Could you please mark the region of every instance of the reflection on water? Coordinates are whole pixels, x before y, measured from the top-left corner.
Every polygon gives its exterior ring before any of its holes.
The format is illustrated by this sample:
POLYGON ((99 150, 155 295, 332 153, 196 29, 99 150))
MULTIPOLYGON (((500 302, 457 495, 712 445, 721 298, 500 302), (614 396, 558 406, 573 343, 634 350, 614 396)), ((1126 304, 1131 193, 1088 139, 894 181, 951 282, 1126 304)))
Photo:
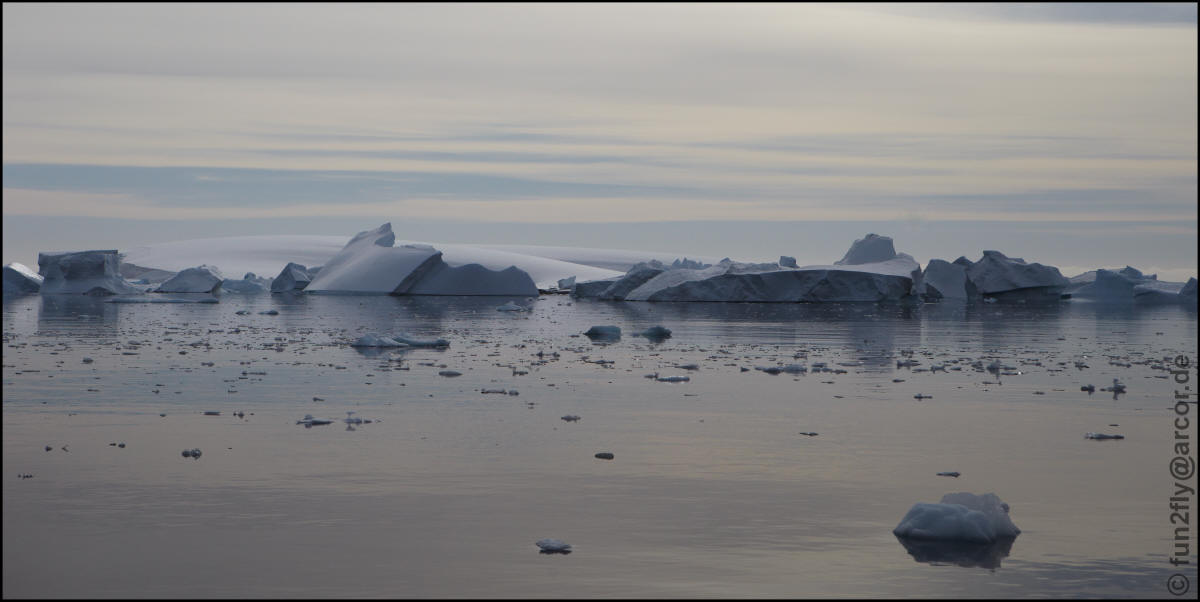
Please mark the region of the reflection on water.
POLYGON ((993 570, 1001 567, 1001 559, 1009 557, 1015 538, 1002 538, 989 544, 953 541, 924 540, 896 536, 899 541, 916 562, 937 565, 949 564, 969 568, 979 567, 993 570))

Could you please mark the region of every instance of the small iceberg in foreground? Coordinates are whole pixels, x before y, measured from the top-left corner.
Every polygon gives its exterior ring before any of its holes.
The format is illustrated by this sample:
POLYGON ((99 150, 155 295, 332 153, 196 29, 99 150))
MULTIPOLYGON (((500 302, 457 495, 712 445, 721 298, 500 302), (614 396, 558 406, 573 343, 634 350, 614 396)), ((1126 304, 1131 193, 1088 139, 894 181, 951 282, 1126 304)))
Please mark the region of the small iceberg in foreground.
POLYGON ((926 503, 915 503, 893 531, 897 537, 913 539, 988 544, 1003 538, 1015 538, 1020 532, 1009 516, 1009 506, 993 493, 978 495, 965 493, 946 494, 938 504, 926 503))
POLYGON ((36 293, 40 291, 44 278, 26 266, 20 263, 13 262, 3 266, 3 294, 15 294, 36 293))

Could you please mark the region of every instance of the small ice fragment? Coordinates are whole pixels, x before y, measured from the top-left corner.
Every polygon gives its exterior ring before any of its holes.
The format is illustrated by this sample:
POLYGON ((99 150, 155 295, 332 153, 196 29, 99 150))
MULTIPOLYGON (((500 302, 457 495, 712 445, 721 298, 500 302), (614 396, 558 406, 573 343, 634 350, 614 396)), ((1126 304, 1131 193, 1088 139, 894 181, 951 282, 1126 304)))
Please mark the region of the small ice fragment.
POLYGON ((601 326, 592 326, 584 334, 591 339, 596 340, 615 340, 620 338, 621 334, 621 329, 617 326, 609 326, 603 325, 601 326))
POLYGON ((610 452, 600 452, 595 454, 595 458, 601 459, 610 460, 614 459, 614 454, 610 452))
POLYGON ((690 381, 690 376, 661 376, 655 378, 659 382, 686 382, 690 381))
POLYGON ((461 372, 454 370, 444 370, 437 373, 441 376, 448 377, 454 377, 461 376, 461 372))
POLYGON ((1115 439, 1122 439, 1126 438, 1123 435, 1115 434, 1112 435, 1100 433, 1089 432, 1085 434, 1085 438, 1092 439, 1100 440, 1115 439))
POLYGON ((83 358, 82 359, 82 363, 89 364, 94 362, 94 359, 90 357, 85 357, 83 358))
POLYGON ((221 412, 217 411, 205 411, 204 410, 203 415, 208 416, 219 416, 221 412))
POLYGON ((528 308, 522 306, 515 303, 515 302, 510 301, 496 308, 497 311, 510 312, 523 312, 528 310, 528 308))
POLYGON ((933 398, 931 396, 921 394, 918 394, 913 397, 918 400, 933 398))
POLYGON ((565 542, 555 539, 543 539, 534 543, 540 548, 540 553, 551 554, 566 554, 571 552, 571 546, 565 542))
POLYGON ((956 471, 949 471, 947 472, 941 472, 935 473, 939 476, 953 477, 955 478, 959 477, 961 473, 956 471))
POLYGON ((816 436, 819 434, 815 432, 801 432, 797 434, 811 437, 816 436))
POLYGON ((568 415, 560 417, 563 421, 572 422, 580 421, 581 417, 577 415, 568 415))

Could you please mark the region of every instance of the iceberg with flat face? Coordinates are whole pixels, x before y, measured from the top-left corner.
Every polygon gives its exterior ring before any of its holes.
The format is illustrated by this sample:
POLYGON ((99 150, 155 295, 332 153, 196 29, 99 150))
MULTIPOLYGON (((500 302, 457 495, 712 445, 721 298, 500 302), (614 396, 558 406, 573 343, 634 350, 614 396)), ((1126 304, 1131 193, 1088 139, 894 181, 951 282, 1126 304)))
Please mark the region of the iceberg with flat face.
POLYGON ((102 295, 123 294, 139 292, 136 288, 129 284, 120 276, 119 269, 120 259, 116 250, 90 250, 73 252, 43 252, 38 254, 39 274, 44 278, 40 293, 45 294, 83 294, 102 295))
POLYGON ((968 299, 968 294, 966 269, 963 265, 939 259, 931 259, 927 264, 922 274, 921 281, 918 287, 918 292, 924 301, 937 301, 943 299, 968 299))
POLYGON ((423 275, 404 293, 411 295, 474 295, 538 296, 538 289, 529 275, 515 266, 511 266, 503 270, 492 270, 478 264, 468 264, 456 267, 452 267, 442 261, 439 254, 437 263, 425 270, 423 275))
POLYGON ((1026 263, 1022 258, 1009 258, 999 251, 987 250, 979 261, 968 266, 966 270, 967 278, 979 294, 992 297, 1000 295, 1019 296, 1027 298, 1057 298, 1071 282, 1062 275, 1056 267, 1043 265, 1038 263, 1026 263))
POLYGON ((213 293, 221 288, 224 277, 216 267, 206 265, 199 266, 185 269, 161 284, 154 292, 161 293, 213 293))
POLYGON ((1015 538, 1020 532, 1009 516, 1010 507, 993 493, 978 495, 967 493, 945 494, 940 503, 915 503, 893 531, 897 537, 917 539, 967 542, 984 544, 991 543, 1003 538, 1015 538))
POLYGON ((694 262, 678 262, 669 267, 657 262, 639 264, 619 279, 576 284, 575 296, 617 300, 646 301, 780 302, 876 302, 902 299, 909 296, 920 277, 920 267, 910 255, 895 252, 890 238, 869 234, 865 239, 857 240, 840 263, 824 266, 786 267, 778 263, 744 263, 725 259, 714 265, 697 266, 694 262))
POLYGON ((271 292, 283 292, 303 290, 309 285, 314 276, 306 266, 297 263, 289 262, 271 282, 269 287, 271 292))
POLYGON ((43 282, 43 277, 21 263, 13 262, 3 267, 3 294, 22 294, 39 292, 43 282))

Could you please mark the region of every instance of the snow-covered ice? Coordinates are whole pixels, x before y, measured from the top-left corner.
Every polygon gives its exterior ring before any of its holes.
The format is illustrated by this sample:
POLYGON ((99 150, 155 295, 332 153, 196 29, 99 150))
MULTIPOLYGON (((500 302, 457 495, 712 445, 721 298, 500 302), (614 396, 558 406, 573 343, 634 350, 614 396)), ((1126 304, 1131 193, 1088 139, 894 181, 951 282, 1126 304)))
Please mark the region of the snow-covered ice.
POLYGON ((310 293, 372 293, 376 294, 405 293, 431 267, 440 260, 440 252, 428 246, 411 245, 394 247, 395 237, 389 222, 376 228, 358 233, 335 255, 326 262, 304 290, 310 293))
POLYGON ((980 543, 990 543, 1002 538, 1016 537, 1020 532, 1009 516, 1009 506, 993 493, 978 495, 965 493, 946 494, 938 504, 926 503, 915 503, 893 531, 898 537, 980 543))
POLYGON ((139 291, 123 279, 119 272, 120 259, 116 250, 90 250, 73 252, 43 252, 38 254, 39 273, 44 279, 40 293, 45 294, 97 294, 104 295, 135 293, 139 291))

